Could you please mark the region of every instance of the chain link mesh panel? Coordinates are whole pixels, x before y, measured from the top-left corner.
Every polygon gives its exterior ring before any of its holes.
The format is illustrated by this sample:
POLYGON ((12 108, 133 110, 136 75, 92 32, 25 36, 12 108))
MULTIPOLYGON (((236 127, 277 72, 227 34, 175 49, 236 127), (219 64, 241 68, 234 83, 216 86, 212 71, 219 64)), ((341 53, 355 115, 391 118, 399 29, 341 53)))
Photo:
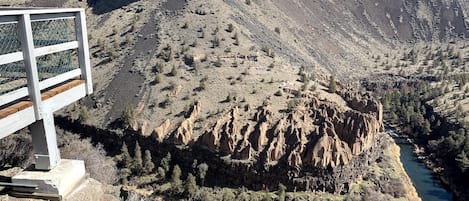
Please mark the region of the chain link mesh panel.
POLYGON ((16 62, 3 65, 0 65, 0 95, 7 93, 26 86, 27 82, 26 74, 23 61, 18 61, 20 62, 16 62))
MULTIPOLYGON (((39 21, 31 23, 35 48, 43 47, 53 45, 64 43, 76 40, 76 37, 74 27, 74 19, 60 19, 58 20, 39 21)), ((77 55, 77 50, 70 50, 42 56, 36 58, 39 77, 39 81, 44 80, 69 71, 78 68, 77 55)), ((26 86, 27 82, 24 64, 24 61, 0 65, 0 95, 7 93, 26 86)), ((21 51, 21 44, 18 35, 18 23, 12 23, 10 24, 0 24, 0 55, 21 51)))
POLYGON ((53 45, 68 42, 75 40, 74 27, 73 25, 74 21, 73 19, 61 19, 57 20, 54 20, 31 22, 32 28, 34 43, 35 48, 53 45))
MULTIPOLYGON (((19 88, 26 86, 26 75, 24 67, 24 61, 12 63, 0 65, 0 95, 4 94, 19 88)), ((4 24, 0 25, 0 54, 6 54, 21 51, 20 44, 18 40, 18 26, 15 22, 10 24, 4 24)))
POLYGON ((78 61, 77 50, 68 50, 66 51, 60 52, 39 57, 37 57, 37 64, 39 79, 41 81, 55 76, 78 68, 78 61))
POLYGON ((6 54, 21 51, 20 47, 20 43, 18 40, 18 31, 17 27, 18 27, 16 23, 11 23, 13 24, 6 24, 0 25, 0 54, 6 54))

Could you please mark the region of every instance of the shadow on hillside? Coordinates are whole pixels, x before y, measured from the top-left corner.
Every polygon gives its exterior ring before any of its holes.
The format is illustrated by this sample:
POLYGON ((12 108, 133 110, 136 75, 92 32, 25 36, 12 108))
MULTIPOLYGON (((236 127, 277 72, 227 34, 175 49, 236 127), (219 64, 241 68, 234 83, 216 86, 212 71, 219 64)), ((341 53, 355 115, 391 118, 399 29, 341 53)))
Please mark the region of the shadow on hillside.
POLYGON ((107 0, 87 0, 88 7, 89 6, 93 8, 93 13, 96 14, 104 14, 110 12, 114 10, 122 7, 134 2, 139 1, 137 0, 111 0, 113 1, 107 0))

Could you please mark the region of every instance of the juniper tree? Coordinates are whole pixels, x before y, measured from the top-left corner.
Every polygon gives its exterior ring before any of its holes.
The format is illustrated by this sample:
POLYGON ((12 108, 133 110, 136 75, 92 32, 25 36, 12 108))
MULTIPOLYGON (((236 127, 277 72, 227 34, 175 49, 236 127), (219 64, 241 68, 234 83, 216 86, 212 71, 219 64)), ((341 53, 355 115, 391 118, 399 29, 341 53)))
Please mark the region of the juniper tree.
POLYGON ((278 189, 278 193, 277 191, 278 196, 278 200, 281 201, 285 201, 285 194, 286 186, 280 183, 279 182, 278 189))
POLYGON ((468 169, 469 171, 469 158, 468 154, 466 154, 464 150, 457 155, 455 159, 458 164, 459 167, 462 172, 465 173, 468 169))
POLYGON ((189 196, 191 198, 195 196, 197 191, 197 187, 196 180, 195 176, 192 175, 192 173, 189 173, 186 180, 185 186, 185 190, 186 192, 189 196))
POLYGON ((128 178, 131 174, 131 170, 128 168, 122 168, 121 170, 120 168, 120 173, 121 181, 123 185, 127 185, 128 182, 128 178))
POLYGON ((181 178, 181 170, 179 166, 177 165, 176 164, 173 168, 173 173, 172 171, 171 179, 172 191, 176 194, 178 194, 182 192, 183 190, 182 182, 180 176, 181 178))
POLYGON ((125 142, 124 142, 121 148, 120 160, 120 164, 124 167, 120 169, 120 174, 122 183, 125 185, 127 184, 128 180, 127 178, 131 175, 131 170, 130 168, 132 159, 128 151, 128 148, 125 142))
POLYGON ((126 168, 130 168, 131 163, 132 159, 128 151, 128 148, 125 142, 122 145, 121 149, 120 162, 122 166, 126 168))
POLYGON ((153 164, 152 159, 151 152, 148 150, 145 151, 144 160, 144 169, 145 173, 148 173, 146 174, 152 173, 155 167, 154 162, 153 164))
POLYGON ((126 105, 122 114, 122 120, 123 128, 127 129, 129 127, 134 123, 135 119, 135 113, 131 105, 126 105))
POLYGON ((141 148, 138 142, 136 142, 136 144, 134 152, 133 169, 138 175, 142 175, 141 174, 143 170, 143 164, 141 148))
POLYGON ((336 91, 336 86, 337 88, 336 83, 334 76, 331 76, 330 79, 329 88, 329 92, 331 93, 335 93, 336 91))
POLYGON ((171 155, 169 151, 166 156, 162 159, 161 160, 160 165, 164 170, 166 174, 169 171, 170 167, 171 159, 171 155))
POLYGON ((203 163, 199 165, 198 168, 199 179, 201 180, 202 185, 204 185, 205 179, 206 174, 208 170, 208 165, 205 163, 203 163))

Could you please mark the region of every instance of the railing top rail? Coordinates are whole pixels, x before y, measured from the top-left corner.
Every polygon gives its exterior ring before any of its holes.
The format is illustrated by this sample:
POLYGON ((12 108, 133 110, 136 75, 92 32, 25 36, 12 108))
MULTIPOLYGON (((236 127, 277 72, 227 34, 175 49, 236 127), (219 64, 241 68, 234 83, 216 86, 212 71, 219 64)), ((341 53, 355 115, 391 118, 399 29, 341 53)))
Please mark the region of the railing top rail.
POLYGON ((31 15, 38 14, 46 14, 61 13, 80 12, 85 10, 82 8, 25 8, 5 7, 0 7, 0 16, 10 16, 14 15, 33 14, 31 15))

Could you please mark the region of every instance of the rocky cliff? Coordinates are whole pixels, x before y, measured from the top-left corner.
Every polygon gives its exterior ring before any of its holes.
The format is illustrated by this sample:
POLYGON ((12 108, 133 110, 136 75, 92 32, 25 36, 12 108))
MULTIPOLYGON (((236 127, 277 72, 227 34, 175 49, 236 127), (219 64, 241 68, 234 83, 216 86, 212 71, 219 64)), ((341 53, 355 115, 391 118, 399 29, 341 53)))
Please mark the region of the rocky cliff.
POLYGON ((252 110, 240 110, 236 105, 224 113, 198 137, 194 133, 194 124, 202 106, 199 102, 194 105, 184 120, 171 133, 168 128, 170 123, 167 121, 155 129, 154 136, 157 140, 207 151, 218 158, 210 162, 211 166, 218 167, 216 171, 230 179, 228 183, 241 184, 252 183, 256 185, 262 183, 269 185, 267 181, 275 181, 287 184, 291 187, 306 189, 316 189, 320 187, 333 192, 340 192, 349 190, 343 184, 351 182, 363 174, 359 171, 355 171, 350 168, 362 168, 373 161, 378 155, 373 153, 373 147, 378 146, 380 135, 382 131, 382 106, 369 95, 351 91, 351 89, 345 88, 336 92, 348 105, 339 105, 335 102, 319 98, 311 94, 294 100, 297 104, 293 107, 278 114, 267 104, 252 110), (236 172, 245 177, 234 179, 230 175, 234 176, 236 172), (337 177, 329 181, 328 177, 337 177), (255 182, 262 179, 266 179, 262 182, 255 182))
POLYGON ((300 169, 305 166, 319 168, 335 167, 341 165, 346 165, 355 156, 370 148, 378 132, 382 131, 382 123, 380 115, 382 111, 380 104, 375 101, 369 100, 362 102, 350 99, 349 104, 360 110, 343 110, 333 103, 319 100, 314 97, 309 97, 299 104, 296 108, 289 111, 285 117, 275 120, 268 106, 259 107, 251 120, 239 121, 239 113, 236 107, 222 116, 213 126, 200 137, 196 144, 234 160, 245 160, 255 163, 259 162, 272 165, 283 163, 291 167, 300 169))

